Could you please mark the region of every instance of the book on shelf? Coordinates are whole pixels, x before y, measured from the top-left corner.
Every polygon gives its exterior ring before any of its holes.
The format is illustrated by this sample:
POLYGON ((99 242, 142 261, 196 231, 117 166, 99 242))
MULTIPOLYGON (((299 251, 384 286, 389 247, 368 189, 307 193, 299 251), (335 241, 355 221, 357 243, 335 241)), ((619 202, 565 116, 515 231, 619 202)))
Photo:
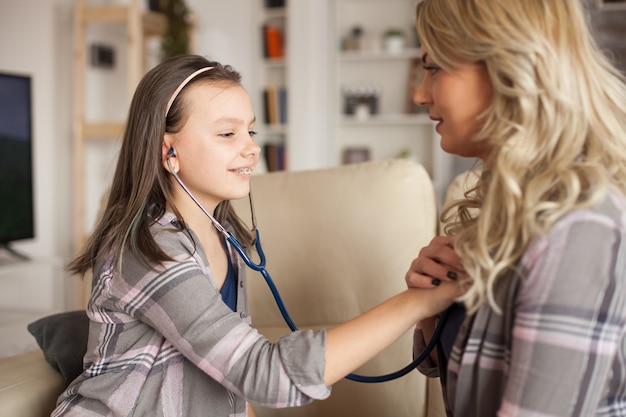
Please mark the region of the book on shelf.
POLYGON ((275 86, 269 85, 266 90, 267 92, 267 104, 268 114, 267 119, 271 125, 275 125, 279 123, 278 116, 278 107, 277 90, 275 86))
POLYGON ((282 28, 271 24, 267 24, 262 27, 263 52, 265 58, 273 59, 284 58, 284 40, 282 28))
POLYGON ((287 166, 286 153, 285 145, 281 143, 266 143, 263 147, 263 152, 268 172, 277 171, 281 171, 286 170, 287 166))
POLYGON ((263 122, 268 125, 270 124, 269 110, 268 106, 269 100, 268 98, 269 92, 267 88, 266 88, 262 90, 262 96, 263 118, 263 122))
POLYGON ((263 98, 264 120, 267 125, 283 125, 287 123, 287 92, 285 86, 268 85, 263 91, 263 98))
POLYGON ((278 100, 279 120, 280 124, 287 124, 287 89, 283 86, 278 89, 278 100))

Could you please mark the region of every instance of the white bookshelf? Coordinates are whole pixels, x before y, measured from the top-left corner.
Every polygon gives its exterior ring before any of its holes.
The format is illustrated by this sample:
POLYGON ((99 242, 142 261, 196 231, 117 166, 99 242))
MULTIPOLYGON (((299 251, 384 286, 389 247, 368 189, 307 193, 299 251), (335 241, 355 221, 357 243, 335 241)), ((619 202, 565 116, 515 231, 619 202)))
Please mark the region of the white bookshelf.
POLYGON ((257 29, 255 61, 258 68, 254 73, 256 88, 252 93, 258 118, 259 144, 269 140, 282 140, 286 144, 288 156, 288 169, 293 171, 336 166, 342 164, 342 155, 345 147, 368 147, 371 159, 379 160, 392 158, 408 153, 410 157, 423 164, 431 174, 437 189, 444 189, 453 175, 453 158, 439 151, 439 139, 432 122, 425 113, 407 114, 409 70, 412 62, 420 58, 420 50, 411 33, 416 0, 287 0, 283 10, 272 10, 264 8, 265 0, 256 0, 255 24, 257 29), (399 52, 391 53, 382 48, 342 51, 340 47, 342 37, 356 24, 381 35, 386 28, 401 27, 407 35, 407 46, 399 52), (380 112, 363 120, 343 114, 342 84, 359 83, 380 85, 382 91, 379 103, 380 112), (288 123, 282 126, 268 125, 263 122, 262 89, 270 82, 284 82, 288 89, 288 123), (261 26, 268 20, 283 21, 286 50, 284 60, 265 60, 262 55, 261 26))

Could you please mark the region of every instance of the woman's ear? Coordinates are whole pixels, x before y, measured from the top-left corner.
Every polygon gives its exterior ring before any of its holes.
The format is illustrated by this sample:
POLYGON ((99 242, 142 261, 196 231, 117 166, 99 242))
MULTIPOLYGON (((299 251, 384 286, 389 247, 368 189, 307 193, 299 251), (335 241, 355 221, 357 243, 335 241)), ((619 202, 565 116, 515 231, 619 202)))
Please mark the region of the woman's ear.
POLYGON ((163 141, 162 146, 162 164, 164 168, 169 172, 177 173, 179 169, 178 162, 176 157, 176 153, 171 143, 166 136, 163 141), (169 159, 169 164, 167 163, 169 159))

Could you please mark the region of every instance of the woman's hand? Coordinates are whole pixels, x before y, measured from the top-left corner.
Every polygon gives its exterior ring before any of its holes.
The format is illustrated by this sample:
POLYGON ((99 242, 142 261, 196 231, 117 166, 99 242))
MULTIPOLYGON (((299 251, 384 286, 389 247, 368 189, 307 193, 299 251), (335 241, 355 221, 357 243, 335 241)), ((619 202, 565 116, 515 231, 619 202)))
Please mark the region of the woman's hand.
MULTIPOLYGON (((405 276, 405 280, 409 288, 432 288, 437 287, 446 282, 453 281, 465 276, 460 259, 454 250, 454 236, 436 236, 429 244, 421 249, 417 258, 413 260, 405 276)), ((431 316, 421 320, 419 324, 424 341, 427 344, 432 337, 436 324, 436 316, 431 316)), ((430 355, 433 362, 437 363, 437 357, 436 350, 433 350, 430 355)))
POLYGON ((447 267, 445 263, 449 262, 460 269, 460 263, 452 247, 453 243, 449 238, 434 239, 429 246, 420 252, 420 258, 414 261, 406 277, 407 284, 410 288, 390 298, 352 319, 327 330, 326 335, 326 362, 324 374, 325 384, 330 386, 356 369, 395 341, 417 322, 440 313, 453 304, 458 297, 462 296, 466 288, 446 274, 447 267), (445 265, 441 272, 434 271, 432 265, 438 263, 445 265), (427 274, 442 278, 433 285, 433 277, 427 274))
POLYGON ((435 236, 428 245, 422 248, 417 258, 413 260, 405 276, 405 280, 409 288, 432 288, 439 285, 443 282, 457 280, 460 276, 464 275, 460 259, 454 250, 454 236, 435 236))

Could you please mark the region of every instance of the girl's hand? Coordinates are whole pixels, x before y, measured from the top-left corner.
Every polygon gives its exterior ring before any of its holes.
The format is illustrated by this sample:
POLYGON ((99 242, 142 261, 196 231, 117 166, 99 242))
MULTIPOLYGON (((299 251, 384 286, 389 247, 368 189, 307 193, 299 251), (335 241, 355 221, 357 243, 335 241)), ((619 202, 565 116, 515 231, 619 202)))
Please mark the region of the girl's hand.
POLYGON ((443 282, 452 281, 457 280, 460 276, 464 274, 460 259, 454 250, 454 236, 435 236, 428 245, 422 248, 417 258, 413 260, 405 276, 405 280, 409 288, 432 288, 438 286, 443 282))

